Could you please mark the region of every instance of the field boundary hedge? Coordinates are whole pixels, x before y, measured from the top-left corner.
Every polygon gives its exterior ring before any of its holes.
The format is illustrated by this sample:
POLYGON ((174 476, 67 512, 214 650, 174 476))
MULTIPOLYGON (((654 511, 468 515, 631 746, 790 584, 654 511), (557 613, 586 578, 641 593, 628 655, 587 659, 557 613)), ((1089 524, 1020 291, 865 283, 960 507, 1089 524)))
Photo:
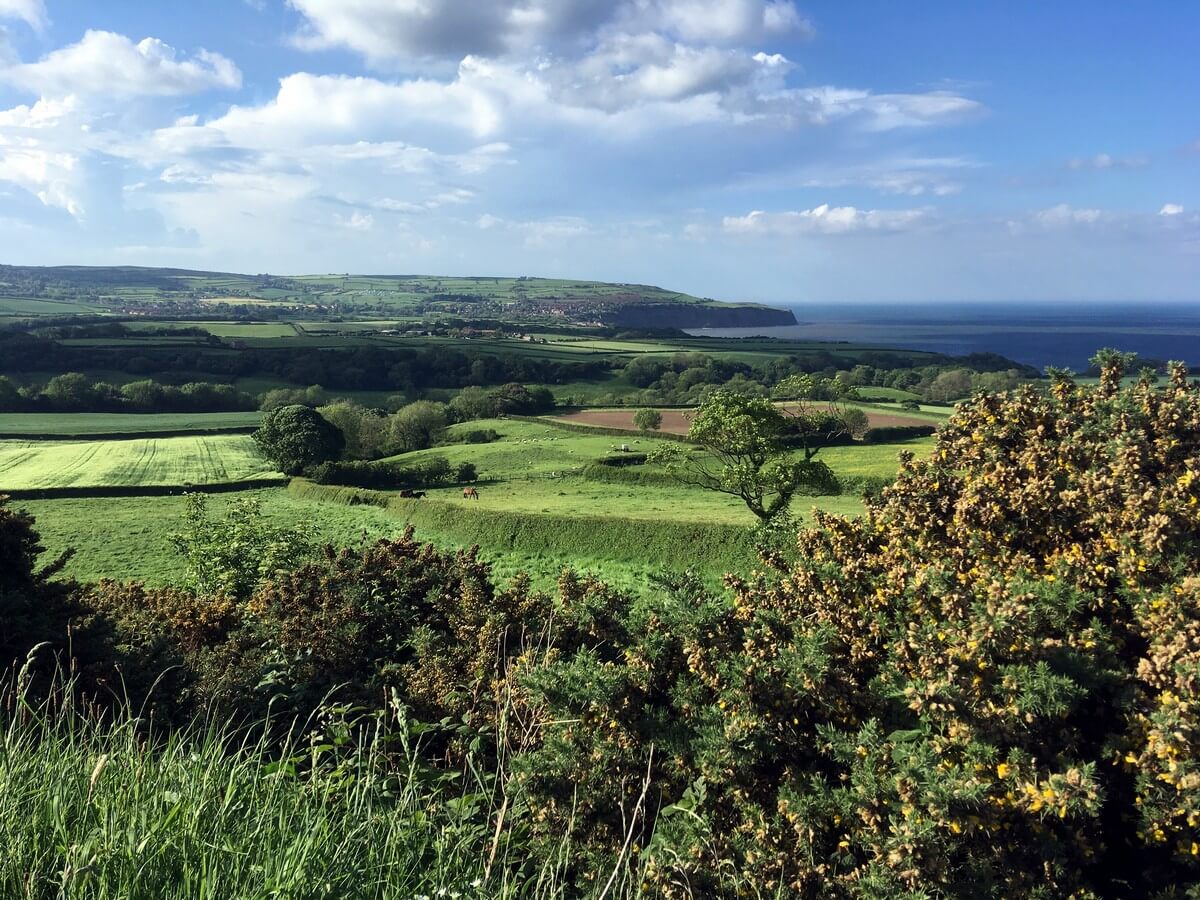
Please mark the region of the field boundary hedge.
POLYGON ((91 486, 26 489, 6 489, 0 486, 0 494, 16 500, 47 500, 110 497, 136 497, 179 496, 189 493, 220 494, 287 486, 288 478, 281 476, 273 478, 264 478, 233 482, 219 482, 202 484, 155 486, 91 486))
POLYGON ((154 431, 79 433, 74 434, 66 433, 0 432, 0 440, 53 441, 85 441, 132 440, 183 437, 251 434, 258 429, 258 425, 194 429, 174 429, 154 431))
POLYGON ((931 436, 937 434, 937 427, 932 424, 916 426, 882 426, 868 429, 864 434, 862 440, 862 444, 885 444, 901 442, 915 438, 931 436))
POLYGON ((580 556, 644 564, 650 560, 680 569, 688 567, 711 571, 744 571, 757 560, 750 527, 702 523, 662 522, 598 516, 564 516, 475 508, 428 499, 409 500, 384 492, 319 485, 304 479, 293 479, 287 491, 298 498, 348 505, 370 505, 386 509, 387 513, 422 530, 492 550, 580 556), (695 548, 695 555, 680 555, 683 548, 695 548))

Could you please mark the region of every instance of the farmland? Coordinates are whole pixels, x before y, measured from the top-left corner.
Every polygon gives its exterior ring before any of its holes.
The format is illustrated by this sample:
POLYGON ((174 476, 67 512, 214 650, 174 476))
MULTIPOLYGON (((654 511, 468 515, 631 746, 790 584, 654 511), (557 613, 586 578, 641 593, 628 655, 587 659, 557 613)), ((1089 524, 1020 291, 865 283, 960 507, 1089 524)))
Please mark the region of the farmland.
POLYGON ((120 488, 178 487, 248 481, 275 476, 271 466, 263 460, 249 437, 240 435, 221 435, 98 441, 0 441, 0 487, 8 492, 60 488, 120 488))
MULTIPOLYGON (((619 472, 595 463, 611 454, 620 439, 565 430, 554 423, 497 419, 465 423, 449 431, 495 429, 501 439, 487 444, 452 443, 395 458, 406 465, 436 456, 477 466, 480 500, 464 501, 458 488, 431 489, 423 501, 400 501, 389 495, 358 503, 373 493, 299 483, 294 490, 272 487, 213 497, 210 502, 218 514, 238 495, 257 498, 269 522, 289 527, 311 527, 319 539, 343 546, 400 532, 411 523, 421 538, 448 548, 478 543, 500 577, 529 572, 539 586, 550 588, 564 565, 601 576, 618 586, 638 592, 650 588, 649 576, 663 568, 694 568, 714 585, 727 569, 753 562, 748 533, 755 520, 737 499, 677 484, 652 465, 619 472)), ((165 538, 181 523, 183 486, 261 478, 271 474, 250 439, 240 435, 198 436, 104 441, 0 441, 0 486, 11 491, 59 488, 178 487, 176 496, 109 497, 91 496, 19 501, 37 516, 48 556, 74 549, 67 572, 88 581, 116 571, 154 583, 170 582, 179 564, 165 538)), ((927 438, 900 445, 829 447, 821 453, 842 477, 888 478, 895 473, 900 449, 922 452, 930 445, 927 438)), ((852 495, 796 498, 793 511, 802 518, 814 507, 853 516, 861 511, 861 503, 852 495)), ((47 428, 47 415, 29 415, 26 427, 47 428)), ((657 441, 633 435, 631 442, 639 450, 649 450, 657 441)), ((107 417, 113 426, 127 418, 156 419, 150 416, 107 417)))

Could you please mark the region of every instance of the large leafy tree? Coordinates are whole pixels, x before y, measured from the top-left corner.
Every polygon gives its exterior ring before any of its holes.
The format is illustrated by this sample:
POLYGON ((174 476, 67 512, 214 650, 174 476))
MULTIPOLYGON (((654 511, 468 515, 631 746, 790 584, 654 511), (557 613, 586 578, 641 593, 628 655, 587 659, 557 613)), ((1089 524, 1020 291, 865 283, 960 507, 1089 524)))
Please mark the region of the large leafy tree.
POLYGON ((252 435, 263 454, 283 472, 290 475, 300 474, 307 467, 337 458, 346 444, 341 432, 314 410, 302 405, 289 405, 268 413, 264 417, 262 427, 252 435))
POLYGON ((660 446, 651 457, 662 464, 681 482, 739 497, 761 521, 768 521, 786 509, 792 497, 803 487, 829 491, 835 484, 833 473, 823 462, 814 459, 815 450, 798 459, 791 449, 795 433, 790 417, 769 400, 722 390, 713 393, 699 408, 689 431, 689 440, 705 450, 703 454, 689 453, 675 445, 660 446))

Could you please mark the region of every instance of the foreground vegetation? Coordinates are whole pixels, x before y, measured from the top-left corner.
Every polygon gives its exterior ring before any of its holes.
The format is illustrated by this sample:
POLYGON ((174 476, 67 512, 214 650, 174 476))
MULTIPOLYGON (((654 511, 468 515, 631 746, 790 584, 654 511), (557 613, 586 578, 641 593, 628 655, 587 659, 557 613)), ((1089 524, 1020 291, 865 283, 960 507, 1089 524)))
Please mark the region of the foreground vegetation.
POLYGON ((24 703, 0 704, 6 743, 0 774, 16 804, 4 837, 33 881, 7 875, 16 896, 137 896, 140 872, 251 896, 393 896, 480 881, 480 892, 586 896, 900 898, 1192 897, 1200 884, 1200 683, 1200 390, 1176 367, 1168 385, 1119 387, 1119 359, 1110 358, 1101 384, 1085 389, 1060 376, 1050 391, 978 396, 954 415, 925 459, 906 458, 898 479, 856 519, 819 514, 813 527, 764 545, 764 563, 715 592, 692 577, 662 579, 655 594, 631 598, 599 582, 564 574, 552 596, 519 582, 502 588, 473 552, 444 553, 406 536, 339 552, 303 548, 271 570, 220 540, 221 522, 196 520, 181 544, 244 573, 219 590, 106 583, 84 589, 37 570, 33 522, 0 506, 0 605, 6 626, 0 649, 19 666, 34 643, 49 642, 24 670, 24 703), (49 652, 72 653, 77 682, 68 696, 49 667, 49 652), (334 856, 342 834, 368 844, 334 856), (113 689, 141 716, 130 724, 113 689), (67 696, 89 698, 91 712, 68 704, 67 696))

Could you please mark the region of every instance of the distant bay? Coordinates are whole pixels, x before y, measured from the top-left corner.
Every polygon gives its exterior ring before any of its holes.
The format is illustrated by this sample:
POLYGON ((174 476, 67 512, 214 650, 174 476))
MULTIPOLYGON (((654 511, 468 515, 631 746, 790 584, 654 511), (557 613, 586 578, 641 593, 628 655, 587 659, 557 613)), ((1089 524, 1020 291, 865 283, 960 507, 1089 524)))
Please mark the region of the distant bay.
POLYGON ((799 325, 778 327, 702 329, 688 330, 693 335, 720 337, 768 336, 792 340, 845 342, 857 345, 917 349, 957 355, 989 351, 1036 367, 1057 366, 1084 371, 1090 357, 1098 348, 1110 346, 1160 360, 1181 359, 1200 370, 1200 301, 1193 303, 1136 302, 1095 304, 1061 303, 892 304, 888 305, 819 304, 791 306, 799 325))

